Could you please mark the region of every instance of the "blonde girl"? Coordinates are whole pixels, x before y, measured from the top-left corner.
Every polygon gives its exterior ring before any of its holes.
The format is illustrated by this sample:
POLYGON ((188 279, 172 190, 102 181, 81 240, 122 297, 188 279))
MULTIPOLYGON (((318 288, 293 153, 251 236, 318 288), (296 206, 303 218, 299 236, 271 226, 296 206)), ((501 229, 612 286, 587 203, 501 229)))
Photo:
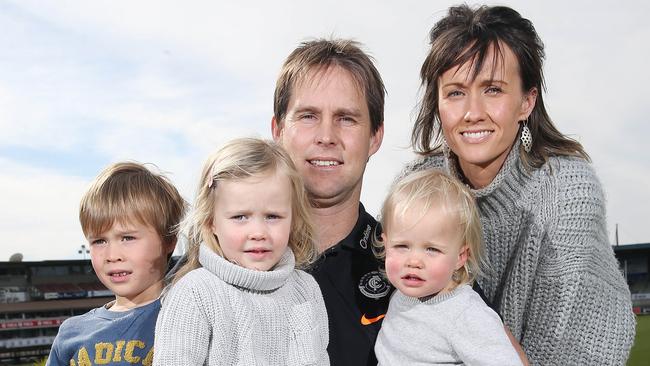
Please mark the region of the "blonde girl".
POLYGON ((301 179, 288 155, 275 143, 259 139, 245 138, 231 141, 210 156, 204 166, 193 211, 186 223, 188 238, 187 262, 176 274, 171 288, 164 298, 156 329, 154 365, 328 365, 328 320, 321 293, 313 277, 300 270, 312 262, 316 253, 313 243, 313 233, 307 209, 308 203, 301 179))
POLYGON ((481 227, 473 197, 467 188, 458 181, 439 171, 430 170, 413 173, 396 182, 385 201, 382 210, 382 239, 377 245, 385 257, 386 276, 397 291, 393 294, 375 346, 375 351, 380 365, 472 364, 477 365, 521 365, 521 360, 507 336, 499 316, 487 306, 470 285, 482 267, 481 227))

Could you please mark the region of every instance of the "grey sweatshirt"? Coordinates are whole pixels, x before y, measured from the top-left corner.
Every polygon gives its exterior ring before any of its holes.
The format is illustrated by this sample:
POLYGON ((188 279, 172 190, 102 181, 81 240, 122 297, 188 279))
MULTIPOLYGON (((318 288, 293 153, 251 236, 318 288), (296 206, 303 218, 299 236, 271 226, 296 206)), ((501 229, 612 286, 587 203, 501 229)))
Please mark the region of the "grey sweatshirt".
POLYGON ((468 365, 519 366, 523 364, 508 338, 501 321, 497 314, 485 304, 478 294, 469 285, 461 285, 449 293, 441 294, 424 300, 407 296, 396 290, 391 299, 388 311, 384 320, 375 345, 375 352, 380 366, 405 365, 414 366, 437 365, 468 365))

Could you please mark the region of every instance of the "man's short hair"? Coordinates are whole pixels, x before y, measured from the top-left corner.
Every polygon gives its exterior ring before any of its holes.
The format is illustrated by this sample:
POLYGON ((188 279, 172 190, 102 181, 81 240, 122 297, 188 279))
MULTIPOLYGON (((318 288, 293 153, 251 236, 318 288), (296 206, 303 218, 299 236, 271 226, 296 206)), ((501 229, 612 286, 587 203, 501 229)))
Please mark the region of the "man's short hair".
POLYGON ((121 162, 112 165, 103 170, 92 183, 82 198, 80 206, 79 217, 84 235, 88 237, 106 232, 116 223, 127 223, 134 220, 154 228, 160 237, 163 244, 176 244, 178 227, 186 208, 186 203, 177 190, 167 178, 160 174, 154 173, 141 164, 132 162, 121 162))
POLYGON ((369 112, 371 127, 373 135, 382 126, 384 118, 384 103, 386 90, 380 75, 373 63, 371 57, 362 51, 359 43, 351 40, 337 39, 329 40, 323 39, 303 42, 286 58, 277 81, 274 96, 274 116, 280 128, 287 113, 288 106, 292 93, 297 85, 302 82, 308 73, 313 70, 319 71, 335 66, 341 67, 350 73, 365 96, 369 112))

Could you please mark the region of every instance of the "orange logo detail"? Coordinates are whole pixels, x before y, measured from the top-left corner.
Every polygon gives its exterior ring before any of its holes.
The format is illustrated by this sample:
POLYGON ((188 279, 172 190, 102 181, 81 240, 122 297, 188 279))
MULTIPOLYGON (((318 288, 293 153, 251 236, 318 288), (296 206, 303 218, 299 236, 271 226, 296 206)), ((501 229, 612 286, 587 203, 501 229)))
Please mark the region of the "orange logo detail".
POLYGON ((363 314, 361 318, 361 324, 364 325, 369 325, 378 321, 384 318, 386 314, 382 314, 373 318, 367 318, 365 314, 363 314))

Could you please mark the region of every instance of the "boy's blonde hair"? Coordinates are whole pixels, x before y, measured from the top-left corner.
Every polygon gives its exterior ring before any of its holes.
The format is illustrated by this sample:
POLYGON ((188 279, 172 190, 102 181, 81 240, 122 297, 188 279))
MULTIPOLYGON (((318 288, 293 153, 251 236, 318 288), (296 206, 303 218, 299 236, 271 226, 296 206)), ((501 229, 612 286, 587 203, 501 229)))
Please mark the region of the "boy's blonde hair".
POLYGON ((223 181, 238 180, 270 173, 280 172, 289 178, 291 187, 292 219, 288 246, 293 250, 297 267, 302 268, 314 261, 316 255, 313 228, 309 214, 309 201, 301 178, 288 154, 276 142, 254 138, 240 138, 229 142, 208 157, 202 171, 193 210, 187 218, 184 225, 188 235, 187 262, 179 269, 174 278, 174 283, 191 270, 201 267, 198 256, 200 244, 204 243, 217 254, 223 256, 223 252, 217 239, 212 230, 212 225, 216 198, 219 193, 219 183, 223 181))
POLYGON ((177 243, 178 226, 186 209, 186 203, 172 183, 162 174, 152 172, 148 168, 141 164, 133 162, 119 162, 106 168, 97 176, 83 196, 80 205, 79 217, 83 232, 86 237, 98 235, 107 231, 116 223, 125 224, 132 220, 153 227, 161 239, 163 245, 172 245, 177 243))
MULTIPOLYGON (((482 268, 486 268, 484 261, 481 225, 474 197, 468 188, 456 179, 438 170, 423 170, 406 175, 393 184, 382 207, 381 214, 381 224, 384 232, 390 232, 392 222, 396 216, 401 217, 416 206, 421 208, 421 217, 427 214, 430 208, 437 205, 442 206, 444 213, 458 217, 462 233, 462 240, 469 250, 466 264, 457 271, 453 278, 456 285, 468 283, 472 283, 476 277, 482 273, 482 268)), ((381 258, 385 257, 385 248, 383 242, 377 241, 374 246, 379 250, 377 255, 381 258)))

